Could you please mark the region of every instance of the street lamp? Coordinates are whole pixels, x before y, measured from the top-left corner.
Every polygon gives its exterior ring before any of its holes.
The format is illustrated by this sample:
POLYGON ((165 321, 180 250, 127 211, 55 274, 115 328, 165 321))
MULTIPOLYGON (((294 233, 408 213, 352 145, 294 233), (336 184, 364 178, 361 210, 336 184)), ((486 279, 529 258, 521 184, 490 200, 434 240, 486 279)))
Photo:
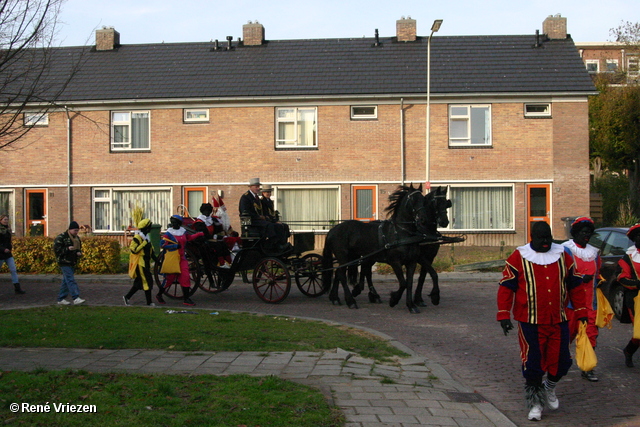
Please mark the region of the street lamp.
POLYGON ((430 72, 431 68, 430 66, 431 58, 430 60, 431 42, 433 34, 439 30, 443 20, 441 19, 435 19, 431 28, 431 32, 428 38, 427 49, 427 98, 426 121, 426 185, 430 185, 430 91, 431 93, 430 84, 430 72))

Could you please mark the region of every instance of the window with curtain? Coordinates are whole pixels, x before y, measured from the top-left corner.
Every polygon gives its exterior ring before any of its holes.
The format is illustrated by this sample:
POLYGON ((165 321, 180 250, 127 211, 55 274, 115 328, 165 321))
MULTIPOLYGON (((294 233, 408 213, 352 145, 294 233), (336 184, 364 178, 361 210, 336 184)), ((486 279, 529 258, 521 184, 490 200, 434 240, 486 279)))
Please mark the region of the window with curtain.
POLYGON ((289 108, 276 108, 276 148, 295 147, 300 147, 311 148, 317 146, 317 137, 316 132, 317 120, 316 116, 317 112, 316 108, 301 108, 293 107, 289 108))
POLYGON ((9 216, 9 223, 12 230, 14 229, 13 206, 13 191, 0 191, 0 215, 4 214, 9 216))
POLYGON ((449 105, 449 146, 491 146, 491 110, 489 105, 449 105))
POLYGON ((93 195, 94 231, 122 231, 131 225, 135 226, 132 219, 132 210, 138 205, 144 209, 144 217, 150 219, 152 223, 159 224, 165 227, 172 212, 171 201, 171 191, 167 189, 130 189, 103 188, 95 189, 93 195))
POLYGON ((150 147, 150 130, 149 119, 150 115, 149 111, 114 111, 111 115, 111 126, 112 130, 111 145, 111 150, 148 150, 150 147))
POLYGON ((320 188, 288 188, 278 187, 276 190, 276 208, 280 213, 280 218, 282 222, 288 223, 292 230, 329 230, 335 222, 339 220, 339 208, 340 204, 338 187, 320 188))
POLYGON ((463 230, 514 230, 514 213, 513 186, 467 187, 451 186, 449 190, 449 196, 453 206, 449 209, 450 229, 463 230))

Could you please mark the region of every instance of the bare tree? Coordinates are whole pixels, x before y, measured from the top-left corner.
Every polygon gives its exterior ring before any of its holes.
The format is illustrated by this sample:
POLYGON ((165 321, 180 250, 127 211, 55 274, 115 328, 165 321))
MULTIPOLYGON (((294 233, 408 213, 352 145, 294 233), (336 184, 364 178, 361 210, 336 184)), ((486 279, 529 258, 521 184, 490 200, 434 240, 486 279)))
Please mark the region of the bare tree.
POLYGON ((65 60, 66 69, 53 69, 56 53, 53 43, 56 36, 60 9, 65 0, 0 0, 0 150, 6 149, 32 129, 22 121, 26 110, 36 118, 43 115, 56 106, 56 102, 77 70, 79 59, 71 61, 65 60))
POLYGON ((610 29, 610 35, 615 39, 612 41, 618 42, 624 44, 629 47, 633 47, 637 49, 640 45, 640 23, 633 23, 629 21, 622 21, 618 27, 610 29))

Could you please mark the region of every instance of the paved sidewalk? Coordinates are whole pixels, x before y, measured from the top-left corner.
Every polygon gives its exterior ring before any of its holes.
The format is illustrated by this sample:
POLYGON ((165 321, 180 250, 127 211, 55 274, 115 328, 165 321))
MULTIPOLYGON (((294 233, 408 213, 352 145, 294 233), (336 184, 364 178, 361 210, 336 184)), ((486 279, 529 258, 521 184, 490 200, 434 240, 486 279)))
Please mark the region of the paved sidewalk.
MULTIPOLYGON (((255 375, 273 375, 319 388, 329 401, 342 409, 347 421, 346 427, 411 426, 420 425, 443 426, 515 426, 512 422, 479 394, 452 378, 446 370, 416 353, 390 336, 371 329, 360 327, 385 339, 391 344, 414 356, 394 364, 380 364, 340 349, 329 352, 184 352, 128 349, 123 350, 29 348, 0 348, 0 370, 67 369, 83 369, 94 372, 110 372, 163 373, 189 375, 207 374, 220 375, 242 374, 255 375)), ((88 287, 95 287, 89 304, 114 305, 113 300, 98 296, 97 290, 105 284, 127 287, 132 283, 126 275, 76 275, 82 289, 89 291, 88 287)), ((24 276, 25 282, 55 288, 60 280, 60 275, 24 276)), ((463 281, 472 277, 471 273, 443 273, 440 277, 442 281, 452 280, 463 281)), ((474 275, 473 280, 496 281, 495 273, 482 276, 474 275)), ((47 299, 38 298, 25 306, 46 305, 47 299)), ((5 283, 4 274, 0 274, 0 283, 5 283)))

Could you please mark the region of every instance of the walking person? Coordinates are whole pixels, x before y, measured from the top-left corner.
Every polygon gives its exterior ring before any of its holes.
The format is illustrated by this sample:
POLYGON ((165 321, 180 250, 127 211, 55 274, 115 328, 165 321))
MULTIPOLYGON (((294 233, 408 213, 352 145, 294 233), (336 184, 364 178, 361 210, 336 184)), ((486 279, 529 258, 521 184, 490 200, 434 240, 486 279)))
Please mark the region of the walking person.
POLYGON ((555 393, 556 384, 568 371, 572 363, 569 346, 570 336, 566 310, 569 299, 573 304, 575 314, 580 321, 587 321, 584 294, 581 290, 582 278, 574 273, 574 261, 570 252, 560 245, 553 243, 550 226, 545 222, 535 222, 531 228, 531 243, 517 248, 507 259, 497 295, 498 312, 497 317, 506 336, 513 327, 510 319, 512 311, 514 319, 518 322, 518 334, 522 364, 522 372, 525 379, 525 402, 527 406, 529 420, 541 420, 542 411, 545 406, 552 410, 558 409, 559 401, 555 393))
MULTIPOLYGON (((634 242, 634 246, 631 246, 623 257, 618 262, 619 273, 616 280, 624 287, 624 301, 623 310, 627 310, 635 331, 640 329, 638 322, 640 322, 640 318, 635 311, 635 305, 634 298, 637 297, 640 286, 640 279, 637 274, 640 269, 640 222, 629 228, 627 232, 628 238, 634 242)), ((634 368, 633 355, 640 346, 640 337, 634 333, 627 345, 623 350, 626 367, 634 368)))
POLYGON ((82 256, 81 241, 78 235, 79 231, 79 224, 75 221, 71 221, 67 230, 59 235, 55 238, 53 247, 57 262, 62 272, 63 277, 57 301, 58 304, 67 305, 71 303, 65 298, 70 294, 74 304, 78 305, 84 303, 84 299, 80 298, 79 288, 74 276, 75 268, 79 258, 82 256))
MULTIPOLYGON (((601 264, 601 260, 598 251, 598 249, 588 243, 595 230, 594 222, 591 218, 585 217, 579 217, 571 224, 570 233, 573 238, 562 244, 573 253, 575 264, 575 272, 582 277, 583 284, 582 289, 585 294, 585 300, 587 308, 587 319, 586 332, 592 347, 595 349, 599 330, 596 325, 597 307, 597 294, 596 292, 601 264)), ((578 334, 579 322, 574 314, 573 309, 569 307, 569 324, 571 339, 572 342, 578 334)), ((594 370, 586 372, 582 371, 581 376, 591 382, 597 382, 598 378, 594 370)))
MULTIPOLYGON (((161 246, 165 251, 178 251, 179 257, 179 273, 166 274, 166 286, 172 285, 177 278, 183 294, 183 304, 189 306, 195 306, 195 303, 189 298, 190 288, 190 281, 189 264, 185 254, 186 245, 190 241, 204 236, 203 232, 192 234, 187 233, 186 229, 182 227, 183 219, 181 215, 173 215, 170 219, 170 228, 165 232, 161 246)), ((161 304, 165 304, 163 296, 165 289, 159 286, 159 291, 155 298, 161 304)))
POLYGON ((151 261, 157 261, 149 236, 152 224, 151 220, 144 218, 137 225, 138 230, 136 230, 129 247, 130 251, 129 276, 134 279, 133 285, 128 293, 123 297, 125 305, 130 305, 130 300, 135 293, 139 290, 144 290, 147 306, 156 306, 152 301, 152 293, 153 279, 151 271, 151 261))
POLYGON ((8 225, 9 221, 8 215, 0 215, 0 268, 5 263, 6 263, 11 275, 12 282, 14 287, 15 294, 25 294, 25 292, 21 289, 17 273, 15 262, 12 253, 12 232, 8 225))

